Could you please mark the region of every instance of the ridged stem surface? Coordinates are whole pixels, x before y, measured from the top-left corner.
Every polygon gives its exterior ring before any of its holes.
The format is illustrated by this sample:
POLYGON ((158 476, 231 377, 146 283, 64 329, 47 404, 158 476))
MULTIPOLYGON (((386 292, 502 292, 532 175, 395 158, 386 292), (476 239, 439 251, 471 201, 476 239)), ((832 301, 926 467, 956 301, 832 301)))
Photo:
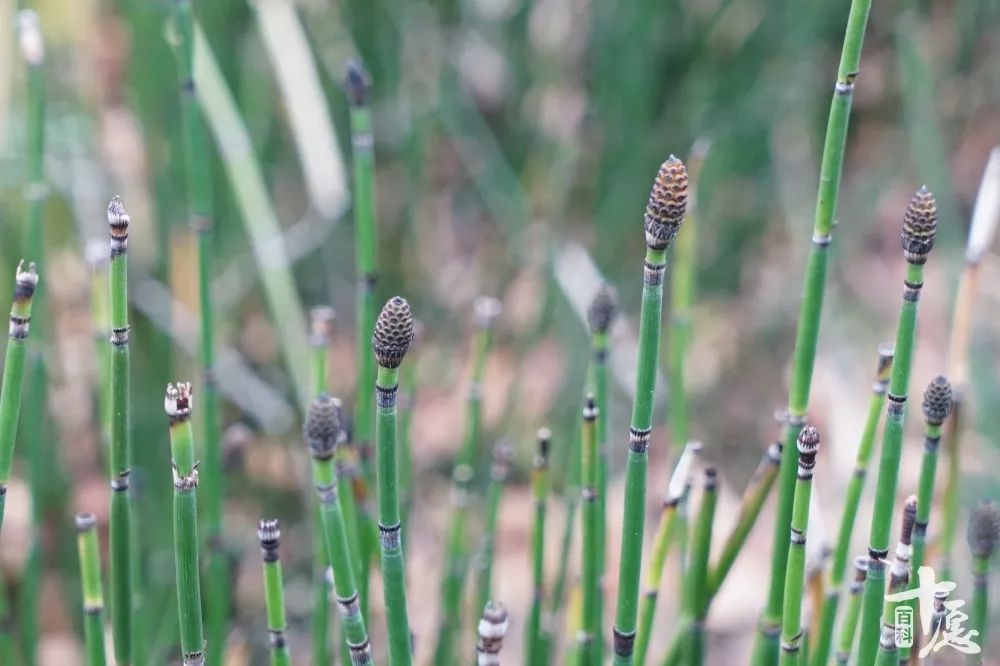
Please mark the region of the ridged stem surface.
POLYGON ((781 651, 779 659, 780 666, 793 666, 803 663, 803 649, 804 643, 801 619, 806 561, 806 543, 809 513, 809 506, 812 489, 812 470, 803 470, 800 466, 796 481, 791 526, 791 534, 784 589, 785 595, 783 603, 782 622, 781 651))
POLYGON ((707 583, 709 558, 711 545, 712 531, 718 497, 717 483, 714 468, 706 471, 703 493, 692 531, 688 563, 688 567, 685 573, 683 597, 683 624, 686 628, 683 650, 684 662, 690 666, 700 666, 704 661, 705 654, 704 623, 708 605, 707 583))
POLYGON ((84 523, 83 528, 78 533, 78 546, 83 604, 85 648, 87 666, 105 666, 106 660, 104 638, 104 607, 100 567, 100 554, 95 523, 91 519, 89 523, 84 523))
POLYGON ((597 643, 600 632, 599 603, 599 576, 600 556, 598 550, 600 543, 598 533, 599 529, 598 498, 598 436, 597 425, 600 415, 591 395, 583 412, 583 425, 581 433, 581 491, 582 573, 581 577, 582 597, 581 620, 578 636, 578 663, 582 666, 596 666, 600 664, 597 643))
POLYGON ((594 638, 598 663, 604 663, 604 635, 602 629, 604 613, 604 583, 606 575, 607 546, 606 542, 607 526, 607 503, 609 442, 608 437, 610 421, 610 413, 608 395, 608 371, 607 367, 608 337, 607 333, 597 333, 592 336, 592 361, 590 369, 592 389, 595 396, 598 419, 596 424, 597 436, 596 480, 597 544, 598 565, 597 570, 597 606, 595 610, 595 633, 594 638))
POLYGON ((678 504, 681 500, 672 498, 664 501, 655 535, 652 542, 649 562, 646 574, 646 588, 640 602, 636 643, 634 658, 635 664, 645 664, 663 571, 670 545, 674 540, 677 524, 678 504))
POLYGON ((272 557, 265 551, 263 566, 263 573, 266 611, 270 650, 270 666, 290 666, 292 662, 287 641, 287 627, 282 570, 280 560, 276 551, 272 557))
POLYGON ((835 661, 838 666, 845 666, 850 662, 850 658, 854 649, 857 626, 860 619, 864 585, 864 578, 860 580, 855 579, 850 586, 848 599, 835 656, 835 661))
POLYGON ((546 662, 544 654, 544 638, 542 631, 545 596, 545 577, 544 566, 546 519, 549 485, 549 476, 547 454, 540 454, 536 458, 531 480, 532 496, 534 507, 534 520, 532 532, 532 600, 526 630, 525 640, 526 664, 530 666, 545 666, 546 662))

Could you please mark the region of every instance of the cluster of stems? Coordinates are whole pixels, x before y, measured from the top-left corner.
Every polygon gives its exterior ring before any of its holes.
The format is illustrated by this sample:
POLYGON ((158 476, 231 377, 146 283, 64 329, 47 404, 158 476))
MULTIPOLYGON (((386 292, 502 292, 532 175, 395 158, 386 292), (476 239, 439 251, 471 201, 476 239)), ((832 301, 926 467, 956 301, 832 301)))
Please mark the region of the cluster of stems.
POLYGON ((858 76, 861 51, 871 0, 852 0, 848 18, 836 83, 829 115, 822 157, 812 239, 796 333, 788 406, 789 420, 784 443, 779 481, 777 510, 772 546, 770 585, 766 606, 753 656, 753 666, 773 666, 778 660, 785 574, 788 557, 787 529, 791 521, 796 481, 795 446, 796 438, 805 421, 808 406, 825 290, 829 249, 836 215, 847 133, 855 83, 858 76))
POLYGON ((83 605, 83 614, 86 660, 87 666, 104 666, 106 662, 104 635, 104 606, 100 565, 100 552, 97 535, 95 515, 88 513, 81 513, 76 516, 75 523, 78 534, 78 549, 83 605))
POLYGON ((543 427, 538 433, 537 453, 534 459, 531 480, 532 497, 535 509, 532 536, 532 599, 525 637, 525 663, 529 666, 543 666, 546 662, 544 651, 544 636, 542 631, 545 594, 544 558, 545 550, 546 518, 549 487, 549 452, 551 444, 551 432, 543 427))
MULTIPOLYGON (((903 506, 900 534, 890 572, 888 594, 894 595, 906 590, 910 581, 910 564, 913 550, 912 540, 917 511, 917 497, 909 496, 903 506)), ((900 659, 895 620, 896 611, 900 602, 887 600, 884 603, 880 638, 876 662, 877 666, 896 666, 900 659)))
POLYGON ((287 625, 285 608, 283 580, 279 552, 281 534, 278 521, 273 519, 262 519, 259 524, 257 533, 261 548, 263 563, 263 574, 271 666, 291 666, 291 658, 286 635, 287 625))

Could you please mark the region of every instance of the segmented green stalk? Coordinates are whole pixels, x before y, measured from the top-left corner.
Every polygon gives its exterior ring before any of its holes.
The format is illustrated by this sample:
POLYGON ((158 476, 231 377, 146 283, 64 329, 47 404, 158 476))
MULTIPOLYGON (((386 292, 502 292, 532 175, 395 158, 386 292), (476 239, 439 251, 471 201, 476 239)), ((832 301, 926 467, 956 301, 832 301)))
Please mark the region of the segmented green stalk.
POLYGON ((76 516, 75 523, 78 533, 78 549, 82 590, 86 662, 87 666, 104 666, 106 662, 103 625, 104 607, 100 566, 100 556, 96 528, 96 520, 93 514, 81 513, 76 516))
POLYGON ((543 429, 538 432, 538 448, 534 461, 531 481, 532 495, 535 507, 535 513, 532 536, 532 572, 533 590, 531 607, 526 627, 525 642, 525 663, 529 666, 544 666, 546 662, 544 654, 544 638, 542 634, 545 578, 544 571, 546 516, 549 487, 549 468, 548 459, 552 433, 547 429, 543 429))
POLYGON ((785 437, 779 478, 778 501, 773 539, 769 594, 753 656, 753 666, 773 666, 778 660, 785 576, 788 554, 787 530, 791 519, 796 477, 796 461, 795 442, 807 413, 827 276, 828 251, 835 219, 851 106, 871 0, 852 0, 825 137, 812 238, 797 326, 788 407, 789 422, 785 437))
POLYGON ((270 662, 272 666, 290 666, 291 658, 286 636, 287 623, 285 609, 283 580, 279 554, 280 540, 280 528, 277 520, 262 519, 259 524, 257 534, 261 546, 263 563, 263 573, 270 652, 270 662))
POLYGON ((10 314, 9 339, 5 354, 2 388, 0 386, 0 529, 2 529, 7 489, 12 463, 21 404, 27 340, 29 333, 33 295, 38 283, 38 276, 34 263, 29 264, 26 271, 22 261, 16 270, 14 295, 10 314))
POLYGON ((645 663, 663 570, 669 548, 675 541, 679 508, 686 500, 690 487, 690 470, 696 455, 701 449, 700 442, 688 442, 673 471, 663 503, 656 533, 654 537, 647 569, 646 588, 640 603, 636 645, 634 656, 634 662, 641 665, 645 663))
POLYGON ((595 666, 599 664, 597 642, 597 636, 600 632, 598 612, 599 579, 598 568, 600 564, 599 552, 599 518, 596 498, 599 494, 597 425, 599 413, 593 394, 587 394, 583 414, 583 426, 581 434, 581 488, 582 510, 581 528, 582 536, 582 574, 581 579, 582 597, 581 620, 577 635, 578 647, 578 663, 582 666, 595 666))
POLYGON ((890 343, 883 343, 878 350, 878 362, 867 416, 856 456, 854 471, 847 488, 827 587, 827 594, 821 614, 818 632, 811 660, 812 666, 826 666, 829 660, 840 597, 848 562, 848 553, 870 460, 873 452, 893 359, 893 349, 890 343))
POLYGON ((837 664, 846 666, 849 662, 853 649, 857 625, 861 614, 861 602, 867 574, 868 556, 857 556, 854 560, 854 570, 855 574, 849 588, 849 595, 835 657, 837 664))
POLYGON ((956 392, 954 396, 952 414, 947 432, 945 447, 947 456, 946 481, 942 499, 942 507, 943 511, 940 554, 940 575, 943 580, 954 580, 954 572, 952 566, 954 545, 960 505, 961 483, 961 443, 963 436, 963 426, 964 398, 960 388, 956 386, 956 392))
MULTIPOLYGON (((907 590, 910 580, 910 562, 912 555, 912 538, 917 512, 917 497, 911 496, 904 501, 900 536, 891 568, 888 592, 891 596, 907 590)), ((888 599, 884 601, 880 639, 876 662, 880 666, 894 666, 899 664, 900 656, 897 641, 897 628, 895 622, 896 610, 900 602, 888 599)))
POLYGON ((500 666, 501 662, 499 655, 508 627, 508 616, 504 607, 499 603, 490 601, 485 606, 480 620, 477 627, 478 632, 477 653, 477 666, 500 666))
MULTIPOLYGON (((312 662, 316 664, 325 664, 329 662, 329 648, 330 644, 329 627, 329 598, 332 587, 327 576, 329 560, 323 538, 322 523, 318 506, 314 506, 313 515, 313 526, 314 590, 311 628, 312 650, 312 662)), ((318 306, 311 309, 310 314, 311 329, 310 342, 312 348, 311 361, 311 391, 313 396, 328 395, 327 369, 328 363, 328 351, 331 340, 333 322, 335 315, 333 308, 326 306, 318 306)))
POLYGON ((636 625, 645 512, 647 458, 652 421, 652 412, 661 323, 663 280, 667 248, 683 222, 687 197, 687 172, 682 162, 672 155, 660 168, 652 189, 644 218, 644 224, 647 248, 644 266, 643 293, 641 309, 636 387, 631 419, 626 471, 624 512, 616 610, 613 634, 614 664, 619 665, 632 664, 636 625))
POLYGON ((607 384, 607 368, 608 336, 606 331, 592 334, 592 362, 590 370, 598 415, 596 427, 597 434, 596 485, 597 496, 595 502, 596 516, 596 552, 598 558, 596 576, 597 595, 593 621, 594 634, 593 639, 598 664, 604 661, 604 637, 602 629, 604 610, 604 585, 606 553, 608 465, 608 453, 609 407, 607 384))
POLYGON ((447 545, 444 574, 441 587, 441 602, 442 614, 433 663, 447 666, 453 663, 455 643, 460 633, 462 592, 467 566, 467 534, 468 506, 475 477, 481 426, 481 384, 487 358, 492 345, 492 325, 502 308, 498 300, 481 295, 474 303, 474 320, 476 328, 473 344, 472 370, 467 396, 467 414, 462 448, 452 475, 452 517, 447 545))
POLYGON ((199 472, 202 478, 202 506, 208 565, 206 580, 206 633, 208 642, 213 646, 207 659, 209 666, 221 665, 225 652, 225 639, 230 590, 227 560, 222 548, 222 508, 224 493, 218 415, 218 401, 214 370, 215 357, 214 326, 215 317, 212 294, 214 256, 210 157, 193 74, 194 62, 194 20, 191 0, 174 0, 172 4, 175 28, 179 39, 176 49, 180 87, 181 109, 180 121, 183 140, 188 221, 197 238, 199 311, 200 334, 199 341, 199 359, 201 374, 200 405, 202 456, 199 472))
MULTIPOLYGON (((558 618, 563 607, 566 596, 567 581, 570 576, 570 556, 580 497, 580 482, 582 463, 579 432, 568 438, 566 461, 566 474, 562 490, 565 518, 560 542, 558 562, 562 563, 557 572, 550 601, 549 616, 552 620, 548 626, 543 628, 546 644, 546 658, 552 659, 553 640, 558 618)), ((575 664, 576 658, 570 659, 568 653, 573 650, 576 642, 571 642, 567 649, 567 662, 575 664)), ((573 620, 567 609, 564 625, 573 620)))
POLYGON ((812 426, 804 426, 797 439, 798 464, 792 516, 789 551, 784 589, 785 593, 782 615, 782 638, 779 662, 782 666, 792 666, 802 663, 802 630, 801 621, 806 559, 806 544, 813 473, 820 441, 817 429, 812 426))
POLYGON ((510 446, 503 440, 494 445, 489 485, 487 489, 485 525, 481 549, 478 559, 477 607, 485 607, 492 597, 492 573, 496 542, 496 531, 501 497, 509 474, 512 451, 510 446))
POLYGON ((700 666, 704 661, 705 646, 704 635, 704 622, 708 606, 707 581, 712 529, 718 497, 716 469, 712 467, 705 469, 703 491, 699 508, 692 531, 689 557, 685 574, 683 594, 683 614, 686 631, 683 652, 685 663, 691 666, 700 666))
POLYGON ((895 359, 891 373, 888 395, 888 401, 869 545, 869 563, 863 602, 859 642, 859 664, 873 663, 876 656, 885 582, 885 561, 888 551, 893 506, 897 487, 901 454, 906 402, 912 361, 918 304, 923 282, 923 268, 933 244, 937 224, 936 205, 932 194, 922 187, 912 198, 904 215, 902 241, 907 268, 895 346, 895 359))
POLYGON ((324 538, 333 576, 333 584, 341 617, 344 639, 352 666, 369 666, 374 663, 356 586, 347 531, 337 489, 338 479, 334 466, 334 457, 346 439, 346 433, 343 426, 340 400, 321 394, 310 404, 302 431, 312 458, 312 476, 317 495, 324 538))
POLYGON ((403 556, 398 487, 397 458, 397 418, 396 401, 398 389, 398 370, 413 338, 413 317, 408 301, 397 296, 389 300, 380 313, 376 322, 372 342, 378 370, 375 386, 377 397, 376 443, 379 536, 384 600, 387 618, 390 664, 408 666, 412 661, 410 631, 407 610, 405 565, 403 556))
POLYGON ((180 638, 184 666, 200 666, 205 663, 206 647, 203 630, 200 580, 197 505, 197 490, 199 483, 199 470, 191 421, 192 404, 191 385, 187 383, 168 384, 164 404, 170 423, 170 441, 173 470, 174 502, 174 543, 180 638))
POLYGON ((983 654, 988 646, 989 610, 989 587, 990 561, 1000 540, 1000 505, 990 501, 983 501, 973 508, 970 514, 967 535, 967 539, 972 557, 973 597, 970 612, 970 622, 969 629, 980 632, 974 641, 982 650, 978 653, 968 655, 968 664, 982 664, 983 654))
POLYGON ((127 255, 130 218, 117 195, 108 205, 107 214, 110 230, 111 370, 111 405, 112 419, 110 453, 111 500, 110 519, 110 565, 111 615, 113 631, 115 661, 120 666, 128 666, 132 659, 132 632, 133 618, 132 595, 132 501, 129 484, 131 468, 130 389, 130 365, 127 278, 127 255))

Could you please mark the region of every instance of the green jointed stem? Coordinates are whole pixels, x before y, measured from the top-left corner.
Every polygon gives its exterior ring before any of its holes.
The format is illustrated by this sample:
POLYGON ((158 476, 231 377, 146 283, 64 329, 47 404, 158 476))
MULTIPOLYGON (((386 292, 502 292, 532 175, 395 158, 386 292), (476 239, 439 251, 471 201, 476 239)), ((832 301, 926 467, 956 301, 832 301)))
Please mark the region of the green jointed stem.
POLYGON ((199 474, 191 419, 192 405, 191 385, 187 383, 168 384, 164 405, 170 422, 170 442, 173 472, 174 499, 173 503, 175 564, 181 648, 184 666, 203 666, 205 659, 205 644, 202 617, 197 519, 197 493, 199 474))
POLYGON ((870 536, 868 572, 862 605, 859 645, 859 664, 873 663, 877 652, 885 582, 885 558, 888 554, 890 532, 901 457, 905 409, 912 362, 918 304, 923 282, 923 268, 934 242, 937 222, 936 206, 933 196, 922 187, 911 199, 904 215, 902 235, 902 245, 907 266, 902 305, 900 311, 895 344, 895 360, 891 371, 885 424, 870 536))
POLYGON ((683 649, 684 661, 691 666, 700 666, 704 661, 705 648, 704 633, 704 623, 708 607, 707 581, 712 529, 718 497, 717 476, 716 469, 710 467, 705 470, 702 498, 692 531, 688 567, 685 574, 683 596, 683 615, 686 632, 683 649))
POLYGON ((970 514, 967 533, 967 539, 972 557, 973 597, 970 613, 970 624, 968 628, 980 632, 975 640, 982 652, 969 655, 968 664, 981 664, 983 655, 988 645, 989 601, 988 597, 989 587, 990 561, 995 552, 997 544, 1000 539, 1000 505, 991 501, 983 501, 974 507, 970 514))
POLYGON ((807 412, 826 282, 828 253, 836 212, 853 91, 858 74, 861 51, 871 0, 851 0, 851 4, 834 93, 832 99, 823 151, 812 239, 797 327, 788 407, 789 423, 785 438, 779 479, 778 500, 773 540, 769 595, 753 656, 754 666, 772 666, 778 661, 779 639, 784 593, 784 583, 788 553, 787 530, 791 519, 795 482, 795 442, 807 412))
POLYGON ((614 664, 631 665, 635 638, 646 499, 646 474, 661 323, 663 282, 667 248, 683 222, 687 197, 687 172, 681 161, 672 156, 659 167, 643 219, 647 246, 644 270, 635 397, 632 410, 626 467, 625 496, 617 598, 613 638, 614 664))
POLYGON ((110 533, 110 568, 111 616, 113 631, 115 660, 118 666, 129 666, 132 661, 132 627, 133 623, 132 586, 133 547, 131 494, 129 490, 129 477, 131 469, 130 414, 130 365, 127 278, 127 252, 130 218, 117 195, 108 205, 107 214, 110 229, 111 375, 111 412, 112 418, 109 462, 111 485, 110 533))
POLYGON ((378 316, 372 338, 372 344, 379 371, 375 384, 377 400, 376 440, 378 515, 384 602, 386 610, 390 664, 408 666, 412 661, 410 631, 407 610, 405 565, 403 556, 397 469, 397 413, 396 406, 399 367, 411 343, 413 335, 413 319, 410 307, 406 300, 397 296, 387 302, 378 316))
POLYGON ((879 346, 879 358, 866 420, 857 451, 854 472, 848 484, 827 586, 827 595, 823 605, 818 632, 816 636, 811 659, 812 666, 827 666, 829 660, 840 597, 848 562, 848 553, 870 460, 873 452, 893 360, 893 348, 888 342, 879 346))
POLYGON ((8 345, 6 349, 3 371, 3 382, 0 388, 0 530, 2 527, 7 489, 12 463, 21 404, 27 340, 29 333, 33 294, 38 283, 38 276, 33 262, 25 271, 23 261, 17 267, 14 293, 10 316, 8 345))
POLYGON ((104 666, 106 662, 104 639, 104 607, 100 567, 100 553, 96 529, 96 521, 94 515, 89 513, 81 513, 76 516, 75 522, 78 533, 78 549, 82 591, 86 662, 86 666, 104 666))
POLYGON ((340 400, 321 394, 310 404, 303 428, 303 434, 312 458, 312 476, 317 495, 324 538, 333 575, 333 583, 342 622, 344 641, 347 646, 352 666, 367 666, 374 663, 362 613, 353 569, 349 538, 337 490, 338 482, 333 459, 347 438, 342 422, 340 400))
POLYGON ((478 557, 477 607, 485 607, 492 597, 492 571, 495 552, 497 523, 501 498, 509 474, 512 451, 507 442, 501 441, 493 447, 493 461, 491 466, 490 481, 487 490, 485 524, 481 550, 478 557))
POLYGON ((952 556, 957 528, 960 501, 961 471, 961 446, 963 422, 963 395, 957 390, 954 396, 952 414, 947 432, 945 447, 947 456, 946 483, 942 500, 943 515, 942 519, 940 565, 940 575, 942 580, 954 580, 952 565, 953 560, 952 556))
MULTIPOLYGON (((570 554, 572 549, 574 531, 580 498, 580 482, 582 463, 579 435, 568 438, 566 461, 566 474, 562 491, 565 515, 562 535, 560 541, 558 562, 562 563, 557 572, 550 601, 549 616, 552 620, 548 627, 543 627, 546 637, 546 657, 552 659, 553 634, 558 623, 557 619, 564 605, 567 589, 567 581, 570 576, 570 554)), ((567 648, 567 653, 572 650, 574 643, 567 648)), ((568 610, 565 619, 570 619, 568 610)))
POLYGON ((798 462, 792 516, 790 524, 790 540, 784 589, 784 597, 782 615, 781 648, 779 663, 783 666, 794 666, 802 663, 802 634, 801 619, 806 561, 806 544, 813 473, 820 441, 817 429, 812 426, 804 426, 797 439, 798 462))
POLYGON ((598 529, 599 531, 597 500, 599 495, 597 425, 600 416, 594 397, 591 393, 586 399, 583 414, 583 427, 581 433, 581 488, 582 510, 581 528, 582 536, 582 574, 581 578, 582 596, 581 620, 577 638, 579 644, 577 657, 580 666, 596 666, 600 663, 598 659, 597 636, 600 632, 598 612, 599 580, 598 570, 600 563, 598 529))
POLYGON ((662 506, 659 522, 652 544, 649 563, 647 569, 646 588, 640 603, 634 661, 638 664, 645 664, 664 566, 670 546, 675 542, 679 515, 683 510, 690 487, 690 471, 694 458, 701 448, 701 444, 697 442, 688 442, 673 471, 662 506))
MULTIPOLYGON (((906 592, 909 586, 910 576, 910 562, 912 554, 912 538, 917 512, 917 497, 909 496, 904 503, 899 542, 898 540, 894 559, 891 567, 888 594, 893 595, 906 592)), ((887 597, 883 605, 881 632, 876 660, 878 666, 896 666, 899 662, 900 655, 897 643, 897 629, 895 623, 896 608, 901 604, 898 600, 891 600, 887 597)))
POLYGON ((259 524, 257 534, 261 546, 263 563, 263 573, 271 666, 290 666, 291 660, 286 634, 287 627, 282 572, 278 550, 280 546, 280 528, 277 520, 262 519, 259 524))
POLYGON ((526 627, 525 642, 526 666, 544 666, 546 662, 542 629, 543 624, 544 590, 545 585, 544 564, 546 521, 546 515, 549 487, 549 466, 548 459, 552 433, 547 429, 541 429, 538 434, 538 449, 533 464, 531 483, 535 513, 532 536, 532 578, 533 590, 531 607, 526 627))
POLYGON ((441 602, 442 614, 433 663, 448 666, 453 663, 455 642, 460 634, 462 592, 467 566, 467 536, 468 506, 475 478, 481 427, 481 385, 486 363, 492 344, 492 325, 501 310, 501 303, 492 297, 479 296, 474 303, 474 320, 476 329, 473 342, 472 370, 467 396, 467 415, 461 451, 452 475, 452 491, 453 513, 448 540, 444 574, 441 587, 441 602))
POLYGON ((853 650, 855 634, 861 611, 862 594, 865 584, 867 573, 868 560, 867 556, 857 556, 854 560, 854 577, 849 588, 849 595, 835 657, 836 664, 846 666, 849 662, 853 650))

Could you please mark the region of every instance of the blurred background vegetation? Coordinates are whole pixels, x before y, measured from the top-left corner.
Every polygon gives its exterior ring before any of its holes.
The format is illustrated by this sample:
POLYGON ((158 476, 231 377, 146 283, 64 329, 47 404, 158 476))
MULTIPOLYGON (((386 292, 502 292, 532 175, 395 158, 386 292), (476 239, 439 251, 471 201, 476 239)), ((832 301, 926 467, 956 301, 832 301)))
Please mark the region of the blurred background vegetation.
MULTIPOLYGON (((776 435, 771 412, 783 402, 802 272, 810 233, 822 138, 848 6, 846 0, 807 3, 773 0, 205 0, 194 3, 203 34, 197 76, 211 133, 220 365, 228 475, 226 546, 235 563, 236 617, 229 640, 232 663, 262 663, 266 643, 254 526, 260 514, 283 518, 293 651, 306 656, 310 593, 309 520, 303 515, 304 450, 297 433, 305 376, 305 308, 330 302, 339 314, 330 367, 332 391, 353 403, 354 265, 349 193, 350 144, 342 77, 347 59, 358 56, 373 74, 377 165, 380 300, 397 293, 409 298, 428 332, 416 358, 419 387, 413 429, 416 500, 409 563, 418 654, 426 658, 432 641, 450 469, 460 441, 472 298, 481 293, 498 296, 505 308, 486 375, 484 451, 500 435, 515 443, 519 473, 501 512, 496 586, 516 617, 528 606, 529 499, 524 477, 538 425, 553 427, 557 458, 574 435, 588 350, 581 310, 603 275, 620 288, 626 322, 614 339, 627 350, 638 309, 642 209, 655 168, 670 152, 685 158, 699 136, 712 141, 698 187, 698 295, 688 367, 693 432, 723 472, 720 536, 764 446, 776 435)), ((131 211, 134 473, 149 583, 143 614, 150 627, 153 663, 173 663, 177 635, 169 515, 169 451, 160 395, 168 379, 194 377, 197 302, 194 235, 187 226, 173 39, 167 0, 0 0, 0 276, 12 276, 25 242, 27 75, 16 46, 15 11, 27 4, 39 12, 46 41, 45 208, 47 316, 32 345, 48 359, 49 398, 26 405, 21 428, 44 428, 48 448, 32 464, 23 446, 12 483, 0 565, 22 642, 38 616, 39 664, 78 664, 78 590, 71 515, 87 509, 106 522, 107 489, 95 403, 99 369, 94 350, 105 338, 90 322, 90 283, 85 247, 105 235, 104 204, 119 192, 131 211), (44 478, 33 521, 26 480, 31 467, 44 478)), ((971 205, 990 149, 1000 140, 1000 0, 875 2, 856 92, 810 419, 827 433, 817 490, 825 522, 837 521, 880 340, 891 337, 903 268, 897 237, 905 200, 923 182, 936 193, 941 211, 940 243, 928 269, 913 386, 944 370, 950 317, 971 205)), ((963 504, 999 492, 1000 384, 1000 259, 986 256, 976 326, 963 504)), ((757 563, 766 560, 771 531, 766 513, 711 618, 715 655, 742 654, 765 592, 757 563)), ((613 466, 620 466, 632 382, 626 366, 613 389, 613 466)), ((665 489, 671 448, 666 427, 653 432, 651 502, 665 489)), ((913 491, 919 463, 919 428, 912 422, 900 493, 913 491)), ((612 482, 609 516, 618 525, 621 488, 612 482)), ((668 395, 661 391, 655 421, 664 424, 668 395)), ((511 654, 520 654, 517 628, 511 632, 511 654)))

